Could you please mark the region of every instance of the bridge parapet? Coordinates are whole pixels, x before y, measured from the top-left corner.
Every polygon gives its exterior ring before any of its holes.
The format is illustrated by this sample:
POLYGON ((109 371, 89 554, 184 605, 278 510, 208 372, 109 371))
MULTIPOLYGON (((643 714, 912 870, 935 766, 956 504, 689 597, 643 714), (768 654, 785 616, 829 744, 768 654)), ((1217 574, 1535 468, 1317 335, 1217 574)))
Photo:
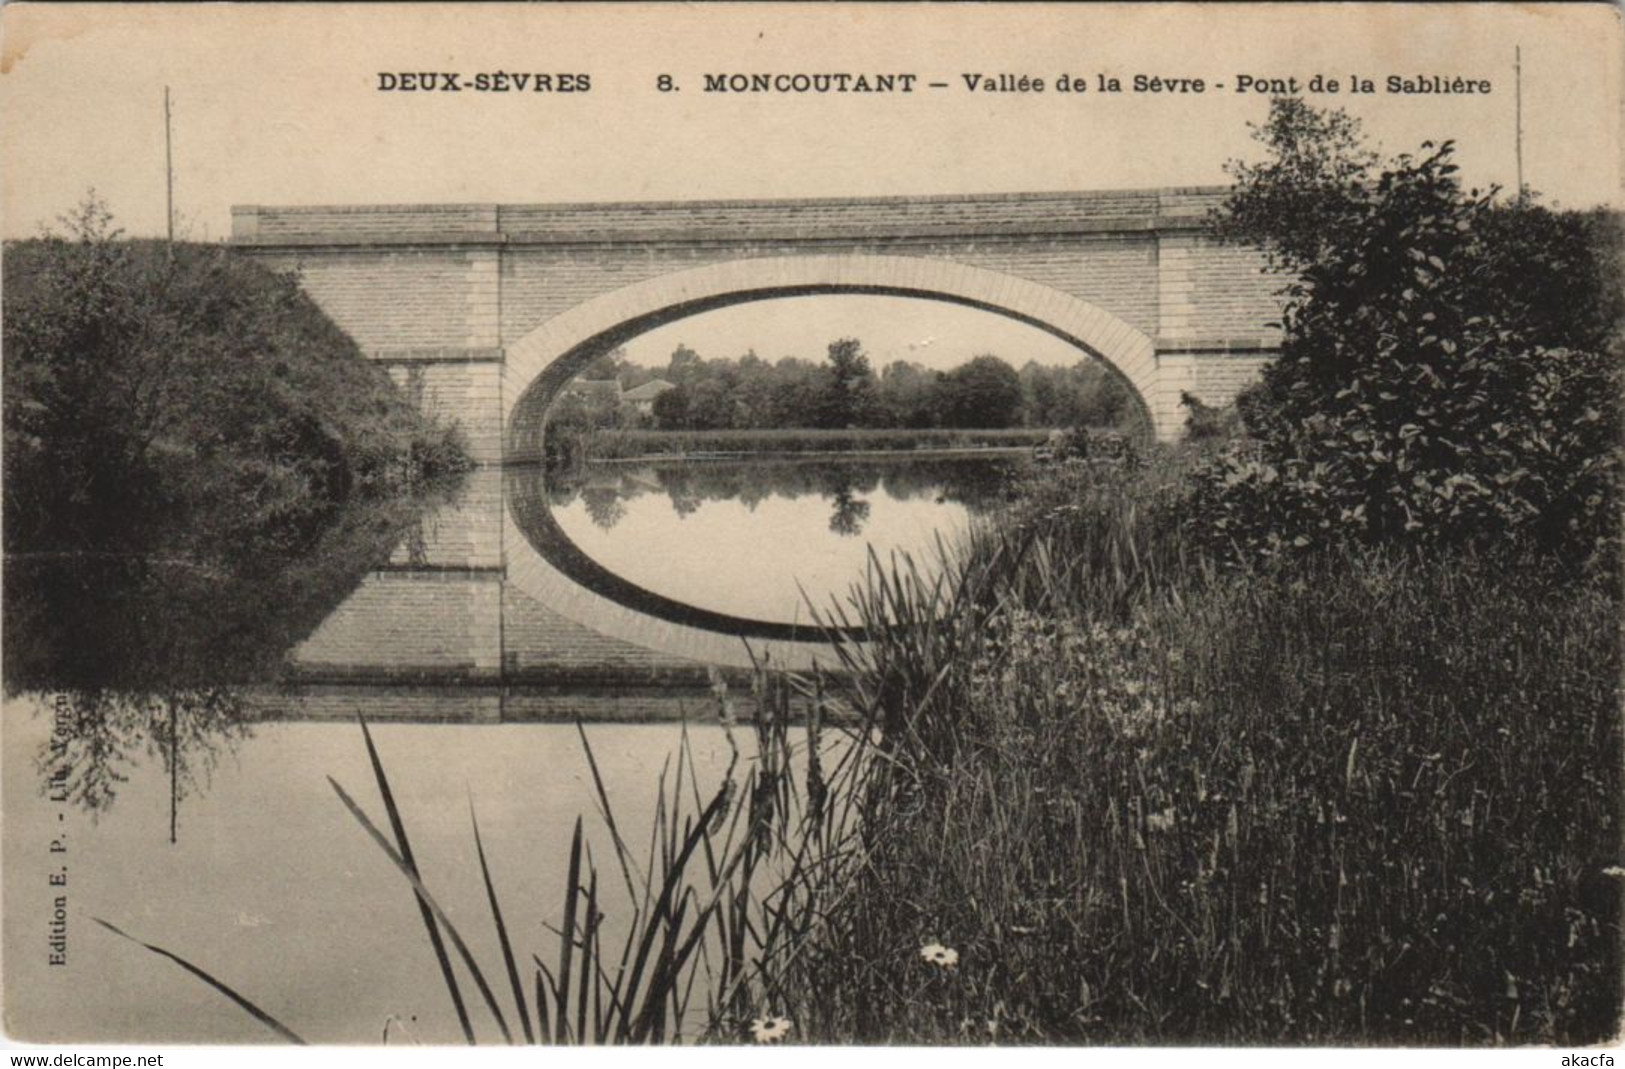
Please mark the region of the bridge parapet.
POLYGON ((1203 230, 1208 212, 1223 199, 1223 187, 1191 187, 1178 189, 958 195, 950 196, 582 203, 307 206, 234 206, 232 243, 248 248, 309 246, 579 244, 678 242, 820 241, 1101 234, 1203 230))

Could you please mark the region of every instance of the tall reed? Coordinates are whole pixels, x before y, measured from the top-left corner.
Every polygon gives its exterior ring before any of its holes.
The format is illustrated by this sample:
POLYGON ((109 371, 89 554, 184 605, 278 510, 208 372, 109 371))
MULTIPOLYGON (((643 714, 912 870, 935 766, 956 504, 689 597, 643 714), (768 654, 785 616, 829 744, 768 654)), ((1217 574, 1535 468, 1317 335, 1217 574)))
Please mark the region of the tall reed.
POLYGON ((1120 472, 1074 471, 1030 492, 1023 506, 974 544, 944 580, 900 562, 873 569, 846 623, 900 622, 867 647, 843 646, 853 694, 888 731, 862 802, 863 863, 851 874, 864 907, 841 914, 803 954, 793 1013, 844 1042, 1593 1043, 1615 1034, 1620 1006, 1618 594, 1539 561, 1352 554, 1252 573, 1222 572, 1182 551, 1157 485, 1120 472))
MULTIPOLYGON (((483 962, 422 877, 404 818, 369 727, 360 725, 385 819, 377 820, 343 785, 329 779, 337 798, 395 867, 415 898, 446 992, 466 1042, 577 1044, 663 1043, 703 1038, 730 1041, 745 1037, 748 1022, 791 1000, 779 981, 811 935, 846 902, 856 791, 869 759, 870 732, 839 712, 820 679, 770 671, 763 663, 753 677, 752 753, 742 751, 733 700, 720 676, 715 679, 716 713, 733 755, 716 788, 703 785, 686 723, 675 754, 658 777, 653 819, 642 852, 633 846, 618 818, 584 725, 577 728, 591 774, 598 813, 611 844, 607 860, 596 857, 578 815, 563 867, 563 902, 552 947, 518 947, 505 920, 504 893, 496 886, 477 816, 470 807, 470 832, 500 959, 483 962)), ((165 948, 143 943, 103 920, 103 926, 188 970, 286 1041, 303 1042, 297 1033, 201 967, 165 948)))

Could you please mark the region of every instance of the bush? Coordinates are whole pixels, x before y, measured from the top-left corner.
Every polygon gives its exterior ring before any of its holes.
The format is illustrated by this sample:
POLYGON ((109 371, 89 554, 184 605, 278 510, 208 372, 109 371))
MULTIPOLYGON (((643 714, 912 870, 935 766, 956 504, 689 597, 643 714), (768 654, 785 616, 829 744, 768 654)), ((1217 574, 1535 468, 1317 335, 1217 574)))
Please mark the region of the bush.
POLYGON ((1223 458, 1200 480, 1191 529, 1203 542, 1244 557, 1335 543, 1476 546, 1527 544, 1566 559, 1585 560, 1612 543, 1619 503, 1619 345, 1609 341, 1620 307, 1585 218, 1547 212, 1524 201, 1500 207, 1489 196, 1462 192, 1448 142, 1419 159, 1401 157, 1372 183, 1347 186, 1333 231, 1320 234, 1312 259, 1286 256, 1298 275, 1285 289, 1282 354, 1239 408, 1256 446, 1223 458), (1528 301, 1525 294, 1568 293, 1555 304, 1528 301))
POLYGON ((463 467, 467 462, 452 433, 433 427, 393 386, 385 370, 363 359, 354 343, 289 279, 223 247, 119 240, 104 209, 91 200, 74 219, 72 235, 5 245, 5 538, 8 553, 122 547, 135 531, 164 527, 172 538, 196 544, 209 537, 262 537, 277 530, 301 538, 352 489, 400 485, 433 470, 463 467))

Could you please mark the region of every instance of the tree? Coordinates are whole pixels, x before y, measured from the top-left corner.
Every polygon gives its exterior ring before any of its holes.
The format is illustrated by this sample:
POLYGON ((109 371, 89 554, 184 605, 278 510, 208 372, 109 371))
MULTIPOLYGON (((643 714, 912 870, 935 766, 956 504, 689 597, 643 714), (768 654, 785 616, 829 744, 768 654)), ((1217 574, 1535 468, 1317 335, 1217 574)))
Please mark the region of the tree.
POLYGON ((1246 183, 1232 197, 1233 235, 1247 234, 1295 273, 1284 292, 1282 353, 1239 405, 1259 454, 1250 460, 1233 455, 1205 473, 1196 499, 1199 527, 1222 544, 1269 552, 1346 540, 1431 546, 1531 544, 1571 557, 1586 557, 1612 535, 1618 497, 1618 277, 1591 243, 1584 219, 1461 189, 1450 142, 1397 158, 1367 182, 1347 180, 1361 156, 1350 144, 1352 120, 1311 119, 1298 102, 1278 102, 1272 113, 1274 163, 1236 170, 1246 183))
POLYGON ((1071 366, 1044 366, 1030 361, 1019 373, 1024 394, 1023 421, 1026 426, 1060 428, 1116 426, 1128 416, 1130 409, 1130 394, 1119 376, 1095 360, 1082 360, 1071 366))
POLYGON ((878 399, 888 425, 912 429, 930 428, 936 424, 940 413, 940 396, 938 376, 919 364, 896 360, 882 371, 878 388, 878 399))
POLYGON ((679 344, 670 355, 666 375, 674 384, 683 384, 701 370, 704 362, 696 351, 683 344, 679 344))
POLYGON ((854 338, 846 338, 830 343, 828 350, 830 377, 823 397, 821 426, 838 429, 863 425, 875 416, 876 406, 874 373, 859 341, 854 338))
POLYGON ((5 531, 7 552, 127 549, 132 538, 163 528, 165 537, 199 546, 211 539, 309 538, 332 508, 354 489, 403 481, 437 461, 455 465, 462 453, 417 410, 288 276, 278 275, 225 247, 122 240, 105 208, 92 197, 66 222, 68 235, 6 244, 4 249, 5 531))
POLYGON ((1323 111, 1294 96, 1272 99, 1269 116, 1262 126, 1251 125, 1254 139, 1267 146, 1270 155, 1260 163, 1231 160, 1225 169, 1234 181, 1233 190, 1212 222, 1222 240, 1256 246, 1266 253, 1274 270, 1294 271, 1318 261, 1344 221, 1353 220, 1378 158, 1364 145, 1358 121, 1340 109, 1323 111))
POLYGON ((940 377, 943 425, 956 428, 1000 428, 1014 426, 1019 422, 1023 401, 1023 391, 1019 374, 1009 364, 995 356, 983 354, 940 377))
POLYGON ((662 393, 653 400, 652 413, 660 430, 678 430, 689 429, 688 392, 686 387, 680 385, 662 393))
POLYGON ((686 392, 688 424, 692 429, 701 430, 730 429, 741 425, 741 407, 737 395, 737 384, 731 376, 717 375, 698 380, 679 388, 686 392))

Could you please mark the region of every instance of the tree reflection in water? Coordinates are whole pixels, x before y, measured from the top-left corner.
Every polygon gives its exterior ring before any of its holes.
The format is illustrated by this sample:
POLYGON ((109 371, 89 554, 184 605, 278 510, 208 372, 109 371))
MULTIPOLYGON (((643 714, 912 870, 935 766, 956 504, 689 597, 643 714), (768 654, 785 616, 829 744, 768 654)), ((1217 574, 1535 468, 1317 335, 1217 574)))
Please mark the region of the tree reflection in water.
POLYGON ((665 494, 679 519, 694 514, 706 501, 735 500, 753 512, 759 502, 775 497, 792 500, 818 494, 832 504, 828 529, 839 536, 859 536, 870 513, 869 496, 880 491, 900 502, 929 495, 939 502, 963 503, 973 514, 986 511, 1003 498, 1009 473, 1022 462, 1012 458, 917 458, 904 456, 893 459, 764 459, 655 462, 642 464, 590 463, 569 471, 551 470, 546 473, 547 500, 553 508, 567 507, 579 498, 594 526, 609 531, 626 516, 625 502, 653 493, 665 494))
POLYGON ((221 755, 233 752, 237 744, 251 733, 251 715, 241 693, 223 688, 150 693, 79 690, 64 691, 54 704, 54 735, 39 751, 35 765, 54 796, 97 815, 111 807, 120 785, 128 781, 126 769, 145 760, 157 761, 171 781, 173 802, 205 790, 221 755))
POLYGON ((251 733, 256 707, 252 690, 281 682, 287 652, 312 632, 404 540, 409 542, 424 518, 458 491, 455 483, 412 497, 351 500, 290 540, 287 530, 267 532, 265 537, 200 538, 198 531, 126 530, 116 550, 7 556, 3 599, 5 692, 8 697, 33 696, 44 699, 54 717, 53 736, 35 758, 43 789, 96 815, 109 810, 133 768, 153 760, 171 781, 172 814, 183 798, 203 792, 217 763, 251 733))
POLYGON ((836 491, 833 501, 833 510, 829 523, 830 532, 846 537, 855 536, 861 533, 863 523, 870 515, 870 504, 865 500, 854 498, 852 490, 844 486, 836 491))

